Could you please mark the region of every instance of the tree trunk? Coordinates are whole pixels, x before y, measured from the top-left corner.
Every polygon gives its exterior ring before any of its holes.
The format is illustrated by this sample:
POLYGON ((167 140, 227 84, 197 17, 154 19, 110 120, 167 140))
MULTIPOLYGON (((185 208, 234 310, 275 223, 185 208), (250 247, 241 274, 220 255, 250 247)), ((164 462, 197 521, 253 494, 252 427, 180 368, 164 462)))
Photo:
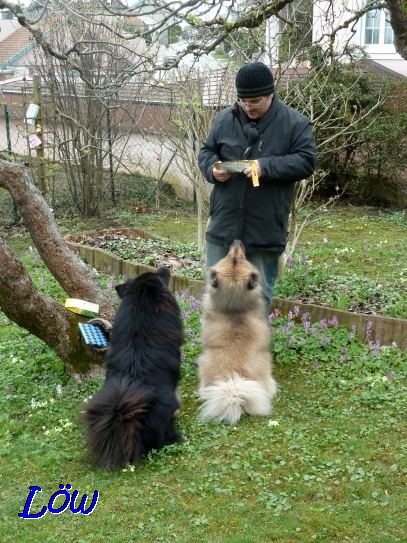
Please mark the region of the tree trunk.
MULTIPOLYGON (((103 355, 85 346, 79 336, 78 323, 85 319, 72 313, 49 297, 38 292, 17 256, 8 246, 4 240, 0 239, 0 309, 13 321, 41 339, 63 359, 69 371, 75 374, 86 373, 92 366, 103 362, 103 355)), ((44 263, 69 297, 80 298, 100 305, 100 317, 112 321, 114 314, 114 306, 97 283, 94 273, 78 256, 71 251, 58 231, 52 212, 41 194, 32 181, 28 170, 20 165, 0 160, 0 186, 8 190, 16 203, 23 220, 44 263)))
POLYGON ((387 0, 386 5, 390 13, 391 23, 394 33, 394 43, 397 51, 403 58, 407 60, 407 2, 404 0, 387 0))

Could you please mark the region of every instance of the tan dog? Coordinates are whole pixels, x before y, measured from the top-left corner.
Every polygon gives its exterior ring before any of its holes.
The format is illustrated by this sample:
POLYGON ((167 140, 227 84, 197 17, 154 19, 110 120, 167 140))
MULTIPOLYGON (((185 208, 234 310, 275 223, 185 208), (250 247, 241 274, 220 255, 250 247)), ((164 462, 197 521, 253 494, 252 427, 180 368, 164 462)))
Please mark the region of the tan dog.
POLYGON ((271 409, 271 400, 277 392, 277 385, 271 374, 270 327, 265 314, 265 307, 262 291, 262 279, 259 271, 246 259, 244 245, 237 239, 231 246, 228 255, 210 269, 203 299, 202 338, 203 352, 198 361, 200 383, 199 396, 204 402, 200 409, 199 417, 203 420, 213 419, 232 424, 236 423, 244 413, 252 415, 267 415, 271 409))

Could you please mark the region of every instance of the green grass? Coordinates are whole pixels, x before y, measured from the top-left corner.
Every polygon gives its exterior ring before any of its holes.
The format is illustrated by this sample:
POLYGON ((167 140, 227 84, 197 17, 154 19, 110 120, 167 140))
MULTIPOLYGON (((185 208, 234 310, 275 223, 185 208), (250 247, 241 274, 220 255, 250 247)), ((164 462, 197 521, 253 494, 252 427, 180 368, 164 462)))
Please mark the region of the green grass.
POLYGON ((194 542, 201 539, 210 542, 345 542, 364 543, 406 541, 405 486, 407 482, 405 428, 405 413, 407 406, 407 353, 391 347, 363 346, 347 331, 331 324, 296 325, 287 319, 275 318, 272 346, 275 360, 274 372, 279 384, 279 393, 270 417, 244 417, 236 427, 197 422, 197 373, 193 363, 199 351, 199 305, 186 295, 179 298, 184 311, 186 334, 181 388, 183 403, 178 422, 188 441, 151 454, 139 465, 114 474, 92 468, 86 455, 84 433, 78 418, 81 403, 102 385, 98 379, 77 383, 67 376, 60 360, 37 340, 1 316, 0 321, 0 385, 3 393, 0 398, 1 436, 1 499, 2 541, 47 542, 57 541, 94 543, 107 539, 112 542, 194 542), (31 513, 39 512, 59 486, 69 484, 82 495, 99 491, 98 504, 91 515, 74 515, 68 510, 58 516, 49 513, 37 520, 19 518, 32 485, 43 488, 33 501, 31 513))
MULTIPOLYGON (((270 417, 244 417, 235 427, 198 422, 197 376, 194 360, 199 353, 200 311, 195 299, 179 297, 184 310, 186 337, 181 388, 183 402, 178 422, 188 441, 152 454, 137 466, 113 474, 92 468, 86 453, 84 432, 78 418, 81 404, 102 385, 99 379, 76 382, 67 375, 61 361, 38 340, 0 315, 0 496, 1 541, 12 542, 127 543, 194 543, 200 540, 210 543, 313 543, 390 543, 406 541, 405 489, 407 482, 405 420, 407 404, 407 352, 396 348, 362 344, 347 330, 337 327, 334 322, 297 324, 286 318, 273 318, 272 352, 279 391, 270 417), (99 501, 92 515, 74 515, 68 510, 56 516, 49 513, 37 520, 20 518, 32 484, 43 488, 33 501, 31 512, 38 512, 61 485, 69 484, 82 495, 99 491, 99 501)), ((297 255, 307 263, 291 267, 293 284, 307 272, 310 276, 327 271, 330 276, 345 276, 354 284, 365 280, 400 286, 404 303, 407 269, 405 249, 406 219, 398 212, 377 214, 376 209, 344 207, 323 215, 305 231, 297 255), (371 256, 370 264, 365 264, 364 255, 371 256)), ((104 217, 111 226, 132 226, 171 236, 174 241, 193 242, 196 229, 191 215, 139 214, 124 211, 104 217)), ((28 252, 26 235, 14 235, 10 242, 18 250, 39 288, 62 300, 63 293, 47 273, 33 250, 28 252)), ((74 221, 65 219, 59 223, 68 231, 79 231, 106 226, 106 221, 74 221)), ((100 277, 106 286, 110 278, 100 277)))
POLYGON ((376 208, 348 206, 338 206, 332 210, 319 214, 318 220, 312 223, 306 230, 298 248, 298 252, 303 251, 311 258, 314 265, 323 268, 328 268, 331 273, 341 275, 350 275, 357 273, 370 279, 378 281, 395 281, 395 276, 407 282, 407 258, 404 248, 407 232, 407 216, 399 211, 380 212, 376 208))

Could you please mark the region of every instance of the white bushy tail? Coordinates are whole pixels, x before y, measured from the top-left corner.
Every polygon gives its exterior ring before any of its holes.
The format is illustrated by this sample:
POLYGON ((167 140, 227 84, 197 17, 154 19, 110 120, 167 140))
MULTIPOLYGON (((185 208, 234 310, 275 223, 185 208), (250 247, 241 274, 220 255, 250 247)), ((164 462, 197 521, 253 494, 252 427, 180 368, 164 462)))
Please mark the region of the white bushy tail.
POLYGON ((231 424, 238 422, 243 413, 247 413, 251 415, 263 416, 269 414, 271 410, 271 399, 275 392, 274 390, 272 394, 264 389, 259 382, 241 377, 237 374, 226 381, 218 381, 212 385, 200 388, 199 395, 204 402, 199 411, 199 418, 202 420, 208 420, 212 419, 231 424))

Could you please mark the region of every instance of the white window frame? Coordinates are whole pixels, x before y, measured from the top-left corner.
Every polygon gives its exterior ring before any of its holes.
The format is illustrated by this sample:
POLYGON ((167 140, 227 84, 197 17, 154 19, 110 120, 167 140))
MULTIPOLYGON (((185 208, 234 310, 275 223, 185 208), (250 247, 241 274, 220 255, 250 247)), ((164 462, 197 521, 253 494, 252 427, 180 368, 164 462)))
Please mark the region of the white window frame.
MULTIPOLYGON (((392 39, 391 43, 385 43, 386 31, 389 31, 389 13, 385 10, 373 10, 377 12, 379 19, 377 43, 371 43, 369 44, 365 42, 367 29, 366 24, 368 20, 367 16, 363 16, 360 38, 360 43, 366 50, 369 55, 382 54, 390 54, 395 52, 394 44, 392 39)), ((391 35, 393 39, 393 32, 390 26, 391 35)))

